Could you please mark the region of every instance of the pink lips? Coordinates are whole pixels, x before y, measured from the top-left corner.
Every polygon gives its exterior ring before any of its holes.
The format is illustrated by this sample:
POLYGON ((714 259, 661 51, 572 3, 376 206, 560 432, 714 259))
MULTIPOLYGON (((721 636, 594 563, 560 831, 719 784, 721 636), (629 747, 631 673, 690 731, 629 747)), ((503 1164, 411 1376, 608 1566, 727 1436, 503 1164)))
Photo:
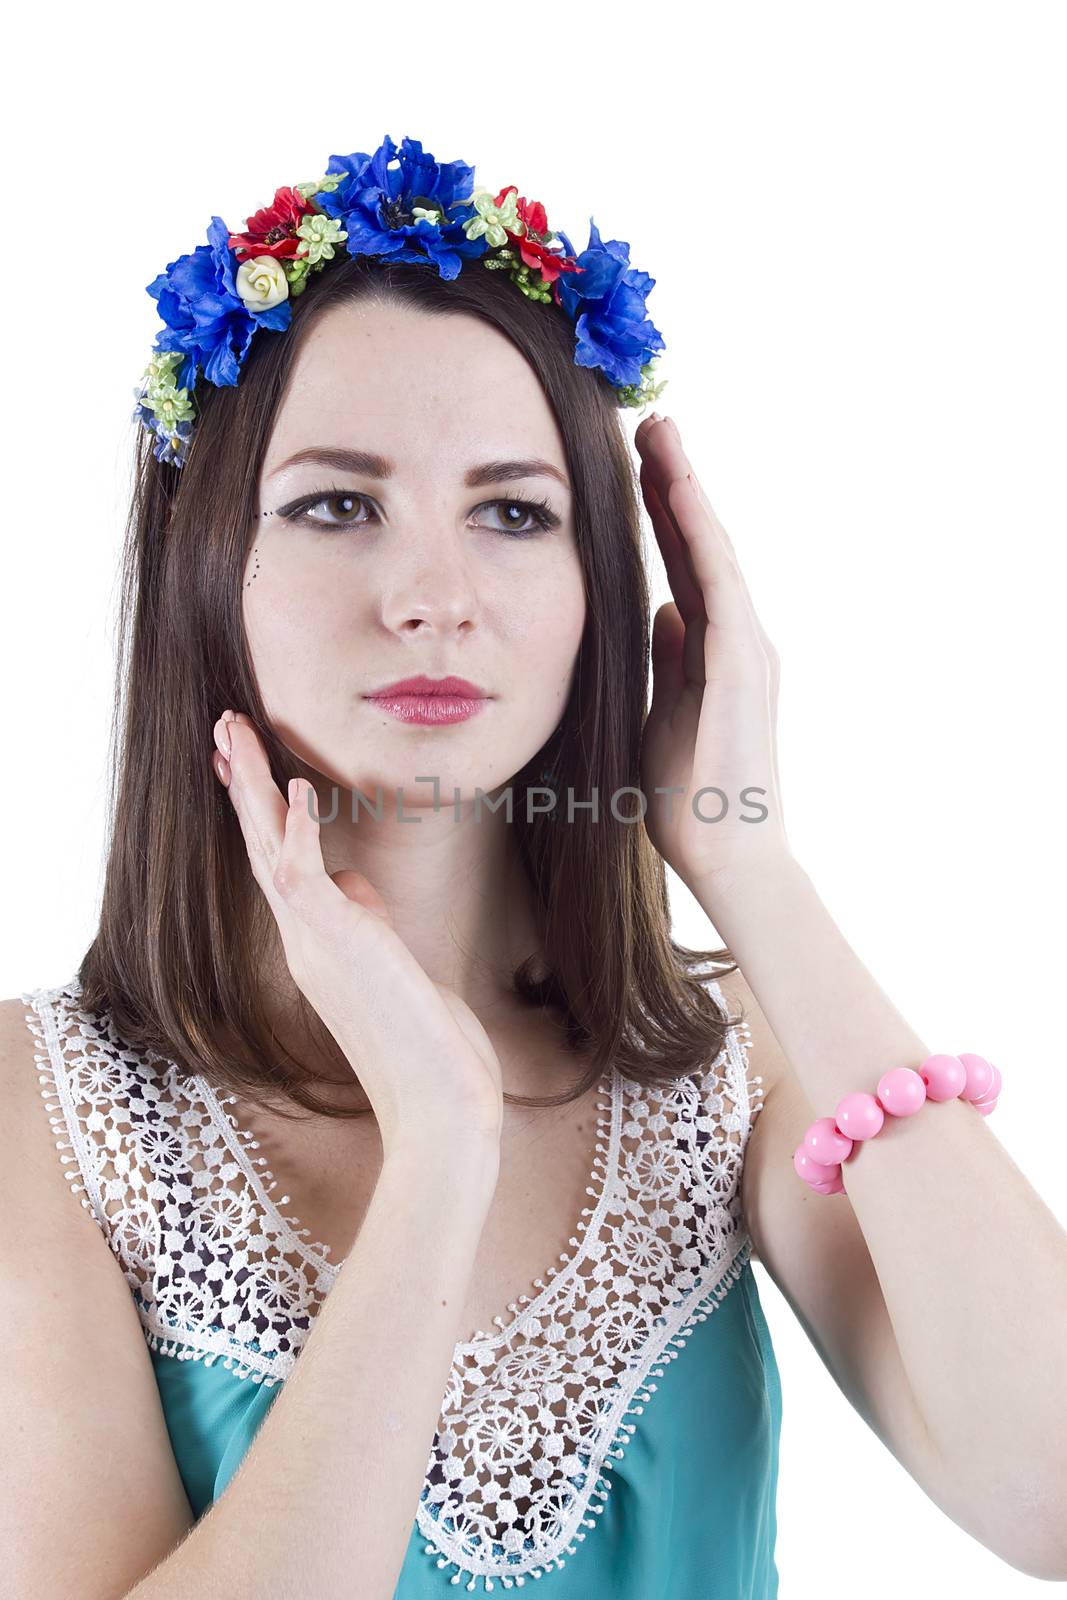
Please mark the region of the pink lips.
POLYGON ((478 686, 462 678, 451 676, 435 679, 420 675, 390 683, 364 697, 402 721, 421 724, 441 724, 463 721, 474 715, 485 706, 489 698, 478 686))

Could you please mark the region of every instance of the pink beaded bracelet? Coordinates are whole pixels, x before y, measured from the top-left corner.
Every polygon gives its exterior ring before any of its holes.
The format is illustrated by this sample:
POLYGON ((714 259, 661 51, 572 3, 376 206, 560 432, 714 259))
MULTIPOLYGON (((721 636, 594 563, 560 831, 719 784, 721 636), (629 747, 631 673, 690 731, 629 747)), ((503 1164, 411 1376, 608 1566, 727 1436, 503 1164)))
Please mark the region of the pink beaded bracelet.
POLYGON ((817 1194, 845 1193, 840 1164, 851 1156, 855 1143, 875 1137, 882 1129, 886 1113, 899 1118, 915 1114, 926 1100, 943 1101, 958 1097, 971 1102, 984 1117, 994 1109, 1003 1083, 998 1068, 978 1055, 966 1053, 957 1057, 945 1054, 930 1055, 917 1071, 906 1067, 892 1068, 879 1079, 875 1096, 861 1091, 848 1094, 838 1103, 833 1117, 821 1117, 812 1122, 794 1152, 793 1163, 797 1173, 817 1194))

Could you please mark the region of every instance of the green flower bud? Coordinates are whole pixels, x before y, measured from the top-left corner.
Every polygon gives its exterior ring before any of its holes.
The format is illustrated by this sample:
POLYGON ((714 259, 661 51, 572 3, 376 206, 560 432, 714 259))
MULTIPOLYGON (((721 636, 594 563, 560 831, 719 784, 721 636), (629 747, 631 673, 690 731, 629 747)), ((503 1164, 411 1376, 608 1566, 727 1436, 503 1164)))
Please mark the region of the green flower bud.
POLYGON ((289 286, 290 297, 297 296, 304 290, 308 276, 313 269, 307 255, 288 258, 283 261, 283 267, 289 286))
POLYGON ((668 380, 664 380, 658 384, 653 384, 652 375, 658 363, 659 357, 654 357, 640 367, 641 377, 641 384, 618 386, 616 390, 617 403, 621 406, 632 407, 643 409, 656 400, 666 387, 668 380))

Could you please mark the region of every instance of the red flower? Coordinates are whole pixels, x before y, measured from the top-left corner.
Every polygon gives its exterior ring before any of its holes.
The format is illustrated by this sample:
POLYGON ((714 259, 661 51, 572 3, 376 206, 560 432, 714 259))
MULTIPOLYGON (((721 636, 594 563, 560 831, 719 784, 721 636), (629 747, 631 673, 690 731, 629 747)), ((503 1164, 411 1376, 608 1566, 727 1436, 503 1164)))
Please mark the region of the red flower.
POLYGON ((291 187, 285 186, 276 191, 273 203, 245 220, 248 232, 241 234, 230 234, 228 244, 239 256, 246 255, 250 257, 264 255, 285 259, 294 257, 303 242, 297 235, 296 229, 302 218, 313 210, 309 202, 291 187))
MULTIPOLYGON (((509 239, 517 246, 522 261, 532 269, 539 270, 546 283, 554 285, 561 272, 581 270, 573 258, 550 250, 547 246, 548 229, 546 212, 542 203, 519 198, 516 203, 517 214, 525 227, 525 234, 516 234, 507 229, 509 239)), ((510 192, 517 192, 517 185, 506 186, 494 197, 494 203, 499 209, 510 192)))

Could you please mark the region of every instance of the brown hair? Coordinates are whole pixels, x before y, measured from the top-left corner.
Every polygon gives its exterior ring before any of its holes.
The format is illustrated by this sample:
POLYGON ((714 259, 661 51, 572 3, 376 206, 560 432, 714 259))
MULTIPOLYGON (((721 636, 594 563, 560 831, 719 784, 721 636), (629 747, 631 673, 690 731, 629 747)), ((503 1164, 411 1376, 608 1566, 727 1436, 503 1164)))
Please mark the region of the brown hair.
MULTIPOLYGON (((345 256, 316 275, 292 304, 291 328, 254 338, 236 387, 201 385, 189 458, 180 470, 153 457, 148 431, 139 428, 122 570, 106 869, 98 930, 78 969, 84 1007, 109 1010, 119 1037, 131 1048, 155 1050, 180 1070, 259 1103, 276 1096, 324 1116, 362 1115, 322 1102, 312 1086, 328 1081, 283 1047, 264 1017, 261 975, 265 953, 278 938, 273 915, 251 871, 240 825, 212 770, 212 726, 227 705, 244 710, 256 725, 281 792, 299 768, 270 727, 256 685, 242 622, 241 579, 254 530, 262 459, 297 355, 313 323, 328 307, 370 296, 439 314, 466 313, 483 318, 513 341, 538 376, 565 442, 588 613, 571 694, 557 731, 515 780, 518 796, 551 761, 555 791, 602 798, 597 823, 585 809, 564 824, 516 805, 512 819, 540 925, 545 967, 536 975, 527 960, 513 974, 514 989, 532 1006, 559 1006, 569 1042, 592 1053, 589 1069, 564 1096, 505 1098, 524 1105, 563 1105, 587 1091, 610 1060, 638 1083, 668 1085, 715 1059, 736 1019, 726 1019, 694 968, 737 970, 729 950, 690 950, 672 938, 665 868, 641 821, 619 822, 603 799, 639 781, 639 752, 648 692, 651 598, 642 554, 638 483, 612 389, 602 372, 575 365, 573 324, 562 308, 529 300, 504 274, 469 268, 447 281, 432 267, 345 256)), ((297 994, 313 1057, 353 1070, 311 1006, 297 994)))

